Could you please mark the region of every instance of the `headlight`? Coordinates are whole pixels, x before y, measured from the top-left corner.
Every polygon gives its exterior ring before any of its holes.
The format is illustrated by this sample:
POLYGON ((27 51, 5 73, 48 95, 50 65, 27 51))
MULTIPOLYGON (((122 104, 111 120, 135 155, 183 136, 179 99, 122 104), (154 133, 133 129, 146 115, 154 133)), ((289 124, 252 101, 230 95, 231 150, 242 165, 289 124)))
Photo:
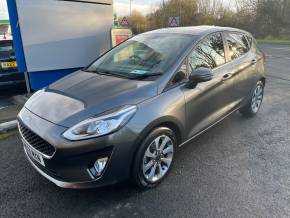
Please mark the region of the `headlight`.
POLYGON ((64 131, 63 135, 66 139, 74 141, 96 137, 106 135, 120 129, 121 128, 126 125, 129 121, 134 115, 138 107, 134 106, 126 106, 124 107, 123 107, 119 110, 110 114, 94 118, 90 118, 81 122, 78 124, 72 127, 65 132, 64 131))

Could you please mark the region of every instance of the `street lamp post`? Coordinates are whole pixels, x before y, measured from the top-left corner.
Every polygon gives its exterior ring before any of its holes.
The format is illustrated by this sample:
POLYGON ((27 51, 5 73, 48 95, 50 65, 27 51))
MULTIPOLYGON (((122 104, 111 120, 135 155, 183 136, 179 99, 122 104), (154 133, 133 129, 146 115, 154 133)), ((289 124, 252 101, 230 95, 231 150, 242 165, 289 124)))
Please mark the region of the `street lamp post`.
POLYGON ((166 22, 165 9, 165 0, 162 1, 163 7, 163 24, 165 28, 166 26, 166 22))
POLYGON ((132 0, 130 0, 130 18, 132 14, 132 0))

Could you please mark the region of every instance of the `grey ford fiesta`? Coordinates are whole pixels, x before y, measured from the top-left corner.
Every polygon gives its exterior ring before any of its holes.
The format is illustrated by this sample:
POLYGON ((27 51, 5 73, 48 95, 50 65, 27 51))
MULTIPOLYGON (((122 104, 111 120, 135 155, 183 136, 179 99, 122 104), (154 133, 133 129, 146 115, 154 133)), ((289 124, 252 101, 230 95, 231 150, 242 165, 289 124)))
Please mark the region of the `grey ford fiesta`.
POLYGON ((238 29, 208 26, 199 26, 156 30, 135 36, 106 53, 85 69, 76 72, 35 93, 27 102, 18 117, 19 129, 27 158, 33 167, 42 175, 60 187, 71 188, 88 188, 112 184, 130 179, 141 188, 153 188, 163 180, 171 169, 178 148, 237 110, 243 115, 249 117, 254 116, 261 106, 265 81, 264 56, 258 49, 252 34, 238 29))

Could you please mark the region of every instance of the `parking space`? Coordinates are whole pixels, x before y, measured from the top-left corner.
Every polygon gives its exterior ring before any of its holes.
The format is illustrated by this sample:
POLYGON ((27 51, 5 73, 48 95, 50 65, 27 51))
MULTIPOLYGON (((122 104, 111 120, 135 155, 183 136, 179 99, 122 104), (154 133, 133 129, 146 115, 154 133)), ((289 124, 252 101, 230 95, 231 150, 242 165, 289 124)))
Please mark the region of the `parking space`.
MULTIPOLYGON (((19 137, 11 137, 4 141, 0 141, 0 217, 132 217, 258 217, 288 217, 290 213, 290 95, 290 47, 284 46, 262 45, 262 50, 268 55, 267 64, 268 77, 265 93, 265 98, 260 112, 255 118, 245 119, 236 113, 183 147, 178 154, 173 170, 166 180, 156 189, 142 192, 126 183, 110 187, 88 190, 67 190, 58 188, 38 174, 29 164, 24 155, 19 137)), ((4 100, 0 107, 5 107, 4 100)))

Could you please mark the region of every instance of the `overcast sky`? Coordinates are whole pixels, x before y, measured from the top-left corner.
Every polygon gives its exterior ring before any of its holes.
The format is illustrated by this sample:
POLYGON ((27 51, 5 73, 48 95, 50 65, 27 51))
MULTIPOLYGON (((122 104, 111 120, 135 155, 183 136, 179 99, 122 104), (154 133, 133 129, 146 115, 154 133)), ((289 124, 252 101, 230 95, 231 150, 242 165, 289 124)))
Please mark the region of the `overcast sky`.
MULTIPOLYGON (((162 0, 132 0, 132 10, 137 10, 143 13, 144 14, 146 14, 152 11, 152 9, 156 8, 162 0)), ((124 15, 129 14, 130 8, 130 3, 129 5, 130 0, 114 0, 114 11, 119 15, 124 15)))
MULTIPOLYGON (((159 5, 162 0, 132 0, 132 10, 137 10, 143 13, 144 14, 146 14, 150 12, 159 5)), ((129 14, 130 9, 130 0, 113 0, 114 2, 114 12, 115 12, 120 16, 129 14)), ((6 0, 0 0, 0 19, 8 19, 8 15, 7 11, 6 0)), ((232 1, 228 0, 223 0, 224 3, 228 3, 228 4, 232 1)))
POLYGON ((0 0, 0 19, 8 19, 8 13, 7 9, 6 0, 0 0))
MULTIPOLYGON (((132 0, 132 10, 135 10, 133 9, 140 11, 145 14, 150 12, 152 9, 152 8, 156 7, 161 0, 132 0)), ((130 0, 114 0, 114 11, 119 15, 124 15, 129 14, 129 5, 130 0)), ((8 15, 6 3, 6 0, 0 0, 0 19, 8 19, 8 15)))

